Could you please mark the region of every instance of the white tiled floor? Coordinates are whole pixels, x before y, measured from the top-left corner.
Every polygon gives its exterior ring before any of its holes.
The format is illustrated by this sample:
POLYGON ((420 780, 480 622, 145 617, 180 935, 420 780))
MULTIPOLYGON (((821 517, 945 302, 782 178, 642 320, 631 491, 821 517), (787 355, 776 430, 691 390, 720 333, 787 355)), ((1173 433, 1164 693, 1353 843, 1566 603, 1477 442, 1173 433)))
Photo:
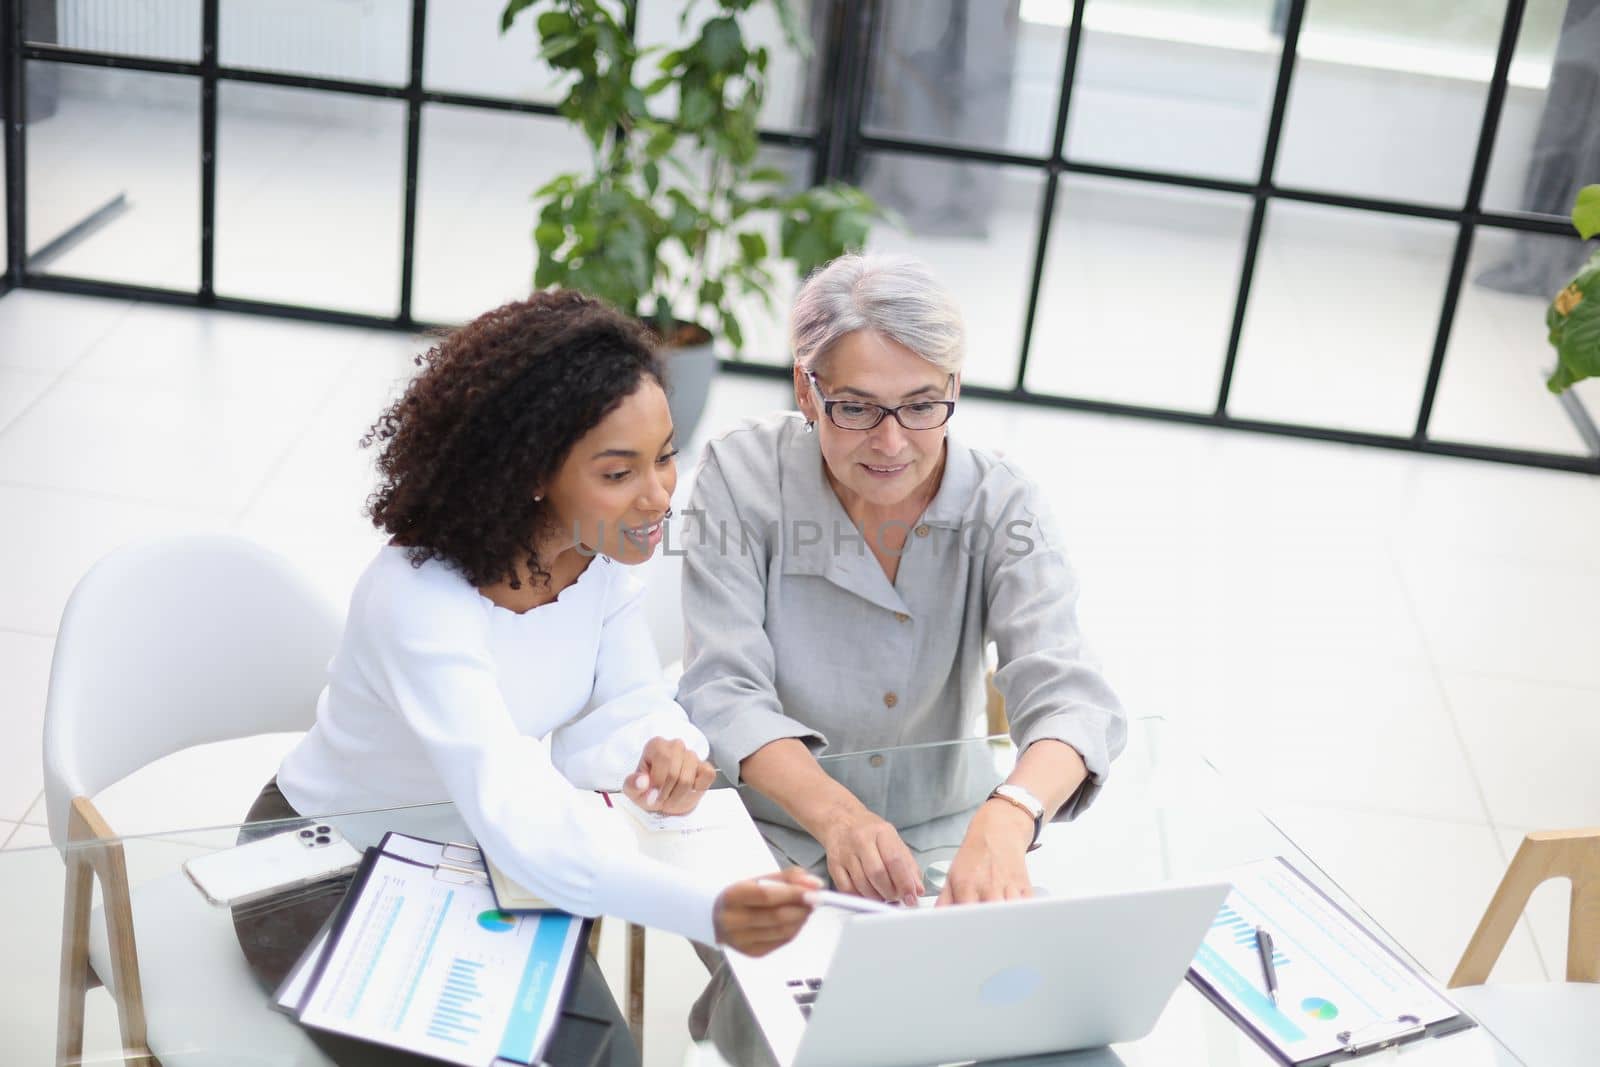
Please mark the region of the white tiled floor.
MULTIPOLYGON (((1043 482, 1068 532, 1084 588, 1083 621, 1132 709, 1182 722, 1210 756, 1433 970, 1449 972, 1520 835, 1532 828, 1600 824, 1600 790, 1592 770, 1600 747, 1600 659, 1588 653, 1600 614, 1600 566, 1592 558, 1600 482, 1585 477, 1095 416, 965 402, 956 428, 970 441, 1007 452, 1043 482)), ((418 342, 405 336, 19 291, 0 299, 0 572, 0 840, 11 848, 45 844, 38 745, 53 634, 72 584, 97 557, 133 537, 179 530, 233 528, 290 555, 336 603, 379 541, 359 512, 370 481, 370 456, 354 445, 410 366, 418 342)), ((133 829, 237 819, 286 742, 272 738, 199 754, 113 788, 105 798, 112 824, 133 829), (163 774, 202 775, 200 786, 175 795, 163 774)), ((1536 979, 1560 973, 1564 939, 1559 895, 1546 889, 1515 936, 1496 977, 1536 979)), ((784 385, 723 375, 705 415, 708 428, 788 403, 784 385)), ((663 951, 652 965, 684 971, 682 1004, 663 997, 650 1010, 680 1017, 701 980, 696 962, 663 951)), ((656 1047, 650 1063, 675 1063, 682 1048, 656 1047)))

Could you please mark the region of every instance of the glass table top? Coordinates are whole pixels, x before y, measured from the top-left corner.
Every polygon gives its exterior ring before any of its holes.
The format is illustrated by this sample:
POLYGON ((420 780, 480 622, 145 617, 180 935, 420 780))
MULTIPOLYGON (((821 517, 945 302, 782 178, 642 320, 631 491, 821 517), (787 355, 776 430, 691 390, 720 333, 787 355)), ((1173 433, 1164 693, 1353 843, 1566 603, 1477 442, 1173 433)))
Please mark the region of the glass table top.
MULTIPOLYGON (((1051 896, 1077 896, 1212 879, 1248 862, 1281 855, 1415 969, 1424 969, 1275 825, 1235 793, 1180 729, 1157 717, 1130 722, 1129 743, 1093 805, 1073 821, 1049 823, 1028 862, 1035 885, 1051 896)), ((245 966, 228 909, 209 904, 183 872, 184 861, 234 846, 239 826, 192 828, 118 839, 128 878, 151 1047, 166 1062, 292 1063, 306 1042, 278 1044, 297 1024, 273 1010, 245 966)), ((821 757, 822 765, 897 824, 922 865, 930 893, 936 889, 961 839, 969 812, 1013 766, 1017 751, 1005 737, 972 739, 821 757)), ((56 1061, 56 1021, 63 941, 65 866, 61 849, 45 847, 0 851, 0 1004, 7 1064, 48 1064, 56 1061)), ((1273 1064, 1270 1057, 1191 985, 1180 983, 1152 1032, 1142 1040, 1028 1063, 1127 1065, 1209 1064, 1224 1067, 1273 1064)), ((705 979, 702 970, 646 966, 642 1039, 645 1064, 678 1064, 686 1041, 683 1013, 661 1009, 691 1001, 705 979)), ((449 804, 321 816, 360 848, 391 830, 439 840, 463 840, 464 831, 449 804)), ((1362 1058, 1363 1063, 1398 1057, 1416 1064, 1516 1064, 1522 1062, 1482 1027, 1362 1058)), ((110 997, 98 990, 87 997, 84 1062, 124 1062, 131 1059, 110 997)), ((601 953, 608 980, 626 1010, 619 962, 601 953)), ((90 957, 105 960, 102 918, 97 910, 90 935, 98 942, 90 957)), ((743 791, 757 820, 780 813, 743 791)), ((771 835, 793 855, 794 834, 779 827, 771 835)), ((106 854, 102 846, 71 845, 67 855, 106 854)), ((301 821, 252 827, 267 832, 304 825, 301 821)))

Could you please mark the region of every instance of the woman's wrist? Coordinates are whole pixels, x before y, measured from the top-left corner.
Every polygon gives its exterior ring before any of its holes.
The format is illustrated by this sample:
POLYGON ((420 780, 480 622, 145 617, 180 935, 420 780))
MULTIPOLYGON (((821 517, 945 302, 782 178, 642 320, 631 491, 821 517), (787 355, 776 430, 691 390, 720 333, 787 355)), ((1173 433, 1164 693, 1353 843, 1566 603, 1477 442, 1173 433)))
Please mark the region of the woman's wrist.
POLYGON ((862 803, 845 789, 839 786, 840 796, 833 798, 810 821, 802 821, 802 825, 812 837, 825 846, 829 838, 855 824, 866 814, 870 814, 862 803))
POLYGON ((1015 804, 1003 798, 991 797, 980 806, 968 831, 968 836, 972 836, 974 831, 992 843, 1014 844, 1024 852, 1033 841, 1035 824, 1031 815, 1015 804))

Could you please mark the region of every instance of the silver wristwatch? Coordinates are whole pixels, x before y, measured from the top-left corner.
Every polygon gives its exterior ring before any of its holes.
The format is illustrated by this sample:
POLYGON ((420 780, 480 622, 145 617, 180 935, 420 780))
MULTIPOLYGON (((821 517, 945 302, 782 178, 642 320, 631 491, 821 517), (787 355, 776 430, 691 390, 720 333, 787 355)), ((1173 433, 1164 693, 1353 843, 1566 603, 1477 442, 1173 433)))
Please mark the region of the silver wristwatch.
POLYGON ((1034 820, 1034 832, 1029 847, 1030 851, 1038 846, 1045 813, 1042 802, 1023 786, 1010 783, 1002 783, 989 794, 989 799, 998 798, 1008 802, 1024 810, 1034 820))

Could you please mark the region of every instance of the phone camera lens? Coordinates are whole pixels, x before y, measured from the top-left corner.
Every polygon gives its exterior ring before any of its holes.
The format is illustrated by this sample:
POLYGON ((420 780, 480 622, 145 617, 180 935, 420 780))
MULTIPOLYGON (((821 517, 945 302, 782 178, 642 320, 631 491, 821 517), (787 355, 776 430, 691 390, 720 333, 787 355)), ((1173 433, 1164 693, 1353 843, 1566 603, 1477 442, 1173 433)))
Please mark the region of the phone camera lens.
POLYGON ((319 825, 316 829, 317 834, 331 834, 331 827, 324 825, 319 825))
POLYGON ((307 829, 299 832, 299 837, 303 839, 308 839, 314 836, 314 831, 307 829))
POLYGON ((317 843, 322 845, 331 844, 331 838, 326 835, 320 835, 315 838, 317 843))

